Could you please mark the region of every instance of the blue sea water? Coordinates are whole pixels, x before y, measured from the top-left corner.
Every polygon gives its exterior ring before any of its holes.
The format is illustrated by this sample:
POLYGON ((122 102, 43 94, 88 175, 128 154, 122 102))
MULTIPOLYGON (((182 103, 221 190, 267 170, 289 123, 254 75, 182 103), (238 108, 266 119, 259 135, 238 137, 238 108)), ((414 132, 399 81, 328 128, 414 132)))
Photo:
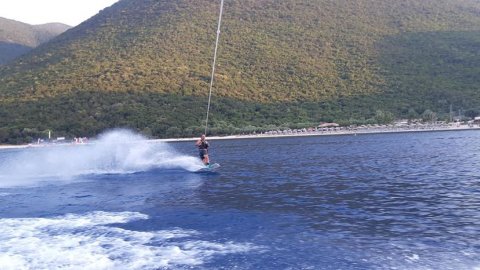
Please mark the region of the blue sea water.
POLYGON ((262 139, 211 140, 211 158, 222 165, 217 173, 194 173, 201 166, 192 142, 172 143, 153 142, 126 131, 115 131, 102 136, 94 144, 6 150, 0 150, 0 269, 480 269, 480 131, 470 131, 278 138, 262 139))

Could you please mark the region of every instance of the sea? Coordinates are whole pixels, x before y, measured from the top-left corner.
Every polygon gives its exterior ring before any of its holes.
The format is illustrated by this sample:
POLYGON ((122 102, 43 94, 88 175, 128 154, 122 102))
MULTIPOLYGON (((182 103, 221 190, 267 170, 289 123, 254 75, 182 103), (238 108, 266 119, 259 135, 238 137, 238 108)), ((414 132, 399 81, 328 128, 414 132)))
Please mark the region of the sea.
POLYGON ((210 159, 222 166, 215 172, 197 173, 202 166, 193 142, 165 142, 153 141, 127 130, 114 130, 103 134, 87 145, 59 145, 0 150, 0 269, 301 269, 480 269, 480 131, 416 132, 407 133, 222 140, 210 140, 210 159))

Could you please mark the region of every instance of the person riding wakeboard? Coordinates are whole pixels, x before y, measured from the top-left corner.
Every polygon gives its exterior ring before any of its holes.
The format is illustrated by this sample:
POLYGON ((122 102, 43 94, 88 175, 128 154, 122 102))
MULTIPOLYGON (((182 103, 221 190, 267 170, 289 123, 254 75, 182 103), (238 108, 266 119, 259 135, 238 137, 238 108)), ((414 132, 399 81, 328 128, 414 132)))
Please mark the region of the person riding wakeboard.
POLYGON ((201 137, 195 144, 198 148, 199 150, 199 154, 200 158, 205 165, 208 166, 209 166, 209 160, 208 151, 209 143, 206 141, 205 134, 202 134, 201 137))

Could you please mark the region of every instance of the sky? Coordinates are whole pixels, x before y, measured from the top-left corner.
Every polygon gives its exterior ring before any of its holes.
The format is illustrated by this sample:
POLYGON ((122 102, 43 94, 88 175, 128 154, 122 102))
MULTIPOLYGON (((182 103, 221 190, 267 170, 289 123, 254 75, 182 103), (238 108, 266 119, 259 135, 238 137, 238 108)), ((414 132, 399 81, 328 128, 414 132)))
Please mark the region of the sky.
POLYGON ((56 22, 64 23, 71 26, 75 26, 95 15, 101 10, 117 2, 119 0, 0 0, 0 17, 11 19, 33 25, 56 22))

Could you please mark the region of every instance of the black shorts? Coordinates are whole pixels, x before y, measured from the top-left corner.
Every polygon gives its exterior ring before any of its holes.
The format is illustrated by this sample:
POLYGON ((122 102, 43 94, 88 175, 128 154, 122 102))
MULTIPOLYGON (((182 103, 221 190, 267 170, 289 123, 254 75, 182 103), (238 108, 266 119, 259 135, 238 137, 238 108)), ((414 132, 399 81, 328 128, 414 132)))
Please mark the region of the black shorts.
POLYGON ((208 155, 208 153, 206 149, 200 149, 199 151, 199 155, 201 159, 204 159, 205 155, 208 155))

